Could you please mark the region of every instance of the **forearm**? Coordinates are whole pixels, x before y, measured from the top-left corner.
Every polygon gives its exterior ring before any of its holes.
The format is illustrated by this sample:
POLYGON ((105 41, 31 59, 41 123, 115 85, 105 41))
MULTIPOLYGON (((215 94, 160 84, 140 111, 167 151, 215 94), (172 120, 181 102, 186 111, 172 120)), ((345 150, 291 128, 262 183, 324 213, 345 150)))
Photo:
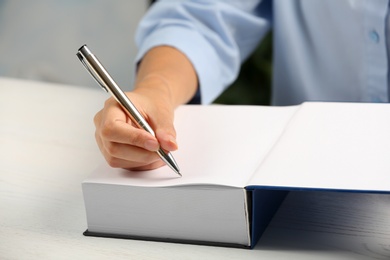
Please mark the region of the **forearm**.
POLYGON ((157 93, 162 98, 167 98, 174 108, 181 104, 188 102, 193 97, 197 90, 198 84, 198 79, 194 68, 186 56, 175 48, 167 46, 160 46, 154 48, 147 52, 140 63, 137 73, 134 92, 155 96, 157 93))

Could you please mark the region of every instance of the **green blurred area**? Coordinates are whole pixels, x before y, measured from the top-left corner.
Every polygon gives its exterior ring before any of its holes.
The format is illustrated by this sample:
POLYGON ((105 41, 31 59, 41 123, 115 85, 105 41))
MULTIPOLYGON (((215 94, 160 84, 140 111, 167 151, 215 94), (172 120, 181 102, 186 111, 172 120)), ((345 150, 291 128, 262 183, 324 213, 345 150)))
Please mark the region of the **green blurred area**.
POLYGON ((272 33, 269 33, 251 56, 245 61, 241 68, 240 74, 234 83, 214 101, 214 103, 223 104, 229 104, 264 105, 270 105, 272 78, 272 33))

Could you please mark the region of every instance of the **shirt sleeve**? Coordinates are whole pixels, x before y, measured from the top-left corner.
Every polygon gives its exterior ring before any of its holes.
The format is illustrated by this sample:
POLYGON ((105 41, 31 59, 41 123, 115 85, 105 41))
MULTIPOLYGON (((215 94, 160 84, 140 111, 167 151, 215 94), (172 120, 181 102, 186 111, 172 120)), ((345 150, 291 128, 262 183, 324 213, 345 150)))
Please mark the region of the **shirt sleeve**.
POLYGON ((270 1, 253 1, 249 0, 243 1, 187 0, 160 0, 153 4, 140 22, 136 34, 136 43, 139 50, 136 58, 136 62, 140 61, 147 51, 154 47, 164 45, 171 46, 184 53, 194 66, 199 80, 201 103, 206 104, 210 103, 228 86, 235 80, 239 72, 242 61, 246 59, 269 29, 271 21, 271 10, 270 1))

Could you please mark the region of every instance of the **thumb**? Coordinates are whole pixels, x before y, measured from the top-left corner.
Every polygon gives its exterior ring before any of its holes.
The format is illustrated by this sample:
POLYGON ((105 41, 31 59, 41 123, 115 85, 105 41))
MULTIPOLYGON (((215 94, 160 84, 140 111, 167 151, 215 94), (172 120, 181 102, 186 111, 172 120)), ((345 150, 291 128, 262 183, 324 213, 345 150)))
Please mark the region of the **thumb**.
POLYGON ((167 129, 158 129, 156 132, 156 136, 160 144, 161 148, 168 151, 174 151, 178 149, 177 140, 176 142, 176 137, 174 134, 170 133, 171 131, 167 129))
POLYGON ((178 147, 176 139, 176 133, 173 122, 173 112, 168 114, 162 113, 164 114, 158 117, 158 119, 153 123, 156 136, 157 139, 160 144, 161 148, 168 151, 174 151, 178 149, 178 147))
POLYGON ((135 101, 139 100, 144 105, 138 107, 143 107, 142 113, 150 124, 154 131, 161 148, 167 151, 173 151, 178 149, 178 146, 176 142, 176 133, 173 122, 174 120, 174 110, 175 108, 170 101, 167 94, 162 94, 154 88, 152 92, 146 88, 138 88, 131 94, 136 97, 135 101))

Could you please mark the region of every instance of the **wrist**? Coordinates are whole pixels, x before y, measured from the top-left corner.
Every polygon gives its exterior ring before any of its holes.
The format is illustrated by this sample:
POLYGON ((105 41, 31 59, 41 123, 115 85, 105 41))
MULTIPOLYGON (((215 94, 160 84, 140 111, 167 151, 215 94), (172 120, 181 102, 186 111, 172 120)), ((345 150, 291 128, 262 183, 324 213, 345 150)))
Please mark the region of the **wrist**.
POLYGON ((152 89, 161 93, 167 98, 174 108, 181 104, 187 103, 197 91, 198 83, 196 72, 187 56, 173 47, 167 46, 157 46, 148 51, 139 63, 137 74, 136 88, 138 88, 142 91, 152 89))
POLYGON ((157 98, 160 100, 164 100, 166 104, 167 102, 172 108, 176 108, 180 103, 175 100, 171 85, 167 79, 163 76, 154 72, 153 74, 149 74, 140 79, 137 79, 134 90, 135 93, 144 95, 145 96, 153 98, 157 98))

